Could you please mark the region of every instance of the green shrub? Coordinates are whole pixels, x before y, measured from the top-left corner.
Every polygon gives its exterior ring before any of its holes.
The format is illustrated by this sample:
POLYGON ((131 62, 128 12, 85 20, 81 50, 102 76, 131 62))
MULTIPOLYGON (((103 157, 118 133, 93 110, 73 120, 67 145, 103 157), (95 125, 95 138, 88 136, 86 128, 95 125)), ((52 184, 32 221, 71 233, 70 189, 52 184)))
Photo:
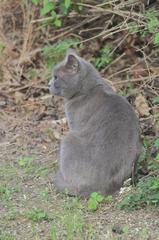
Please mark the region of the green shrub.
POLYGON ((106 45, 101 49, 99 57, 94 58, 93 57, 92 62, 98 70, 101 70, 103 67, 112 62, 113 58, 111 53, 112 49, 112 46, 109 44, 106 45))
POLYGON ((43 53, 43 55, 47 63, 47 67, 50 68, 54 65, 56 64, 63 59, 66 53, 66 50, 71 47, 75 47, 79 42, 79 40, 77 39, 67 39, 65 40, 64 40, 52 45, 48 45, 44 47, 42 51, 43 53))
POLYGON ((153 205, 158 206, 159 204, 159 178, 155 176, 148 176, 148 177, 141 179, 137 185, 136 189, 133 191, 127 194, 124 198, 118 205, 119 208, 122 209, 126 208, 127 209, 139 209, 144 207, 148 205, 153 205))

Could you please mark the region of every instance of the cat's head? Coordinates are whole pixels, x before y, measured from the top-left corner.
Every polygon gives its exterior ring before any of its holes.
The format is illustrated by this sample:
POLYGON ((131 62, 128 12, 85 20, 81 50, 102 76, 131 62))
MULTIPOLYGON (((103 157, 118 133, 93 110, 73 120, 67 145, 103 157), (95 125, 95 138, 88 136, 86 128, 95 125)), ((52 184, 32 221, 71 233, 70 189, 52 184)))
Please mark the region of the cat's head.
POLYGON ((61 96, 68 99, 72 98, 73 96, 80 95, 84 88, 86 91, 88 83, 87 82, 87 78, 89 74, 87 74, 91 72, 90 69, 94 67, 92 66, 83 59, 78 56, 73 49, 68 49, 65 59, 60 63, 53 68, 52 74, 52 78, 49 83, 49 89, 52 94, 56 95, 61 96))

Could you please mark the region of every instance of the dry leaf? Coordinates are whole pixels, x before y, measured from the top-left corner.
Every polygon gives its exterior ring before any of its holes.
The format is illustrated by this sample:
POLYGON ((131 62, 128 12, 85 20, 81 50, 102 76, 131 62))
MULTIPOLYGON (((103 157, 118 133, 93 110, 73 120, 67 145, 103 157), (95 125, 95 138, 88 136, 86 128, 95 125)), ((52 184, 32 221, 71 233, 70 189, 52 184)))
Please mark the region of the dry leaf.
POLYGON ((61 118, 63 119, 56 120, 52 120, 52 122, 54 125, 59 124, 66 124, 67 122, 66 118, 61 118))
POLYGON ((140 94, 140 95, 137 96, 135 100, 135 105, 138 112, 140 116, 149 116, 150 114, 149 110, 150 110, 147 102, 144 96, 140 94))
POLYGON ((57 140, 61 140, 62 139, 62 135, 56 130, 54 130, 53 133, 55 139, 57 140))
POLYGON ((16 104, 18 105, 23 103, 24 99, 24 94, 19 92, 15 92, 15 96, 14 94, 16 104))

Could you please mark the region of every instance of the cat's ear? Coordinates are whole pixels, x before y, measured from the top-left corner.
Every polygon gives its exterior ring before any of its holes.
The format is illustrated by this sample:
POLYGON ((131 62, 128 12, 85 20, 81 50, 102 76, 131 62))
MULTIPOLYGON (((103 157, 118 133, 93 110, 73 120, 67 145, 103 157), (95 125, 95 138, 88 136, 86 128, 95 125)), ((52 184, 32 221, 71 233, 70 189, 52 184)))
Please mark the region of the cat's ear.
POLYGON ((79 65, 80 65, 78 57, 73 49, 68 49, 66 57, 66 62, 65 66, 68 71, 73 73, 77 73, 79 70, 79 65))

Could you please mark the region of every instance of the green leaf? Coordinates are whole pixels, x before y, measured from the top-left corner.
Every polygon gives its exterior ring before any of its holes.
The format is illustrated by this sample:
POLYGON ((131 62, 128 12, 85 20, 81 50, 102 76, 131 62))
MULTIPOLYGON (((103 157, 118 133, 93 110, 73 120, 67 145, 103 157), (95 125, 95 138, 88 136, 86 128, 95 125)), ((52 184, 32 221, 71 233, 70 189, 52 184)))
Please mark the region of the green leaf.
POLYGON ((57 15, 55 11, 54 10, 51 12, 51 17, 52 15, 53 19, 57 18, 57 15))
POLYGON ((129 31, 133 33, 139 32, 139 28, 137 24, 135 23, 137 22, 130 22, 129 24, 128 22, 129 31))
POLYGON ((48 3, 45 5, 44 6, 40 11, 41 16, 43 16, 50 12, 50 11, 54 9, 54 5, 53 4, 49 2, 50 3, 48 3))
POLYGON ((153 98, 153 103, 155 104, 159 104, 159 96, 157 96, 153 98))
POLYGON ((41 1, 39 0, 32 0, 32 3, 36 5, 41 1))
POLYGON ((68 9, 71 5, 71 0, 65 0, 64 4, 65 4, 66 9, 68 9))
POLYGON ((61 27, 62 23, 63 22, 59 19, 57 19, 54 21, 54 25, 57 27, 61 27))
POLYGON ((156 34, 155 32, 154 39, 154 46, 155 44, 158 48, 159 46, 159 32, 157 32, 156 34))
POLYGON ((158 28, 159 24, 158 13, 159 12, 151 10, 146 13, 147 27, 149 32, 154 33, 154 31, 158 28))
POLYGON ((28 157, 24 157, 19 159, 18 162, 19 166, 21 167, 25 167, 31 162, 34 160, 34 157, 30 157, 32 156, 28 157))
POLYGON ((159 161, 159 155, 158 153, 155 159, 155 160, 159 161))
POLYGON ((158 137, 155 141, 154 145, 158 148, 159 148, 159 139, 158 137))
POLYGON ((93 192, 92 194, 91 192, 90 198, 96 199, 98 195, 98 193, 97 192, 93 192))
POLYGON ((100 194, 98 194, 96 198, 97 202, 102 202, 104 200, 104 196, 103 196, 100 194))
POLYGON ((4 43, 0 42, 0 54, 2 54, 5 48, 5 47, 4 43))
POLYGON ((111 200, 113 199, 112 195, 107 195, 109 196, 106 196, 104 200, 107 202, 113 201, 111 200))
POLYGON ((89 210, 93 210, 93 211, 97 210, 97 205, 98 205, 97 201, 91 198, 90 198, 88 202, 88 208, 89 210))

